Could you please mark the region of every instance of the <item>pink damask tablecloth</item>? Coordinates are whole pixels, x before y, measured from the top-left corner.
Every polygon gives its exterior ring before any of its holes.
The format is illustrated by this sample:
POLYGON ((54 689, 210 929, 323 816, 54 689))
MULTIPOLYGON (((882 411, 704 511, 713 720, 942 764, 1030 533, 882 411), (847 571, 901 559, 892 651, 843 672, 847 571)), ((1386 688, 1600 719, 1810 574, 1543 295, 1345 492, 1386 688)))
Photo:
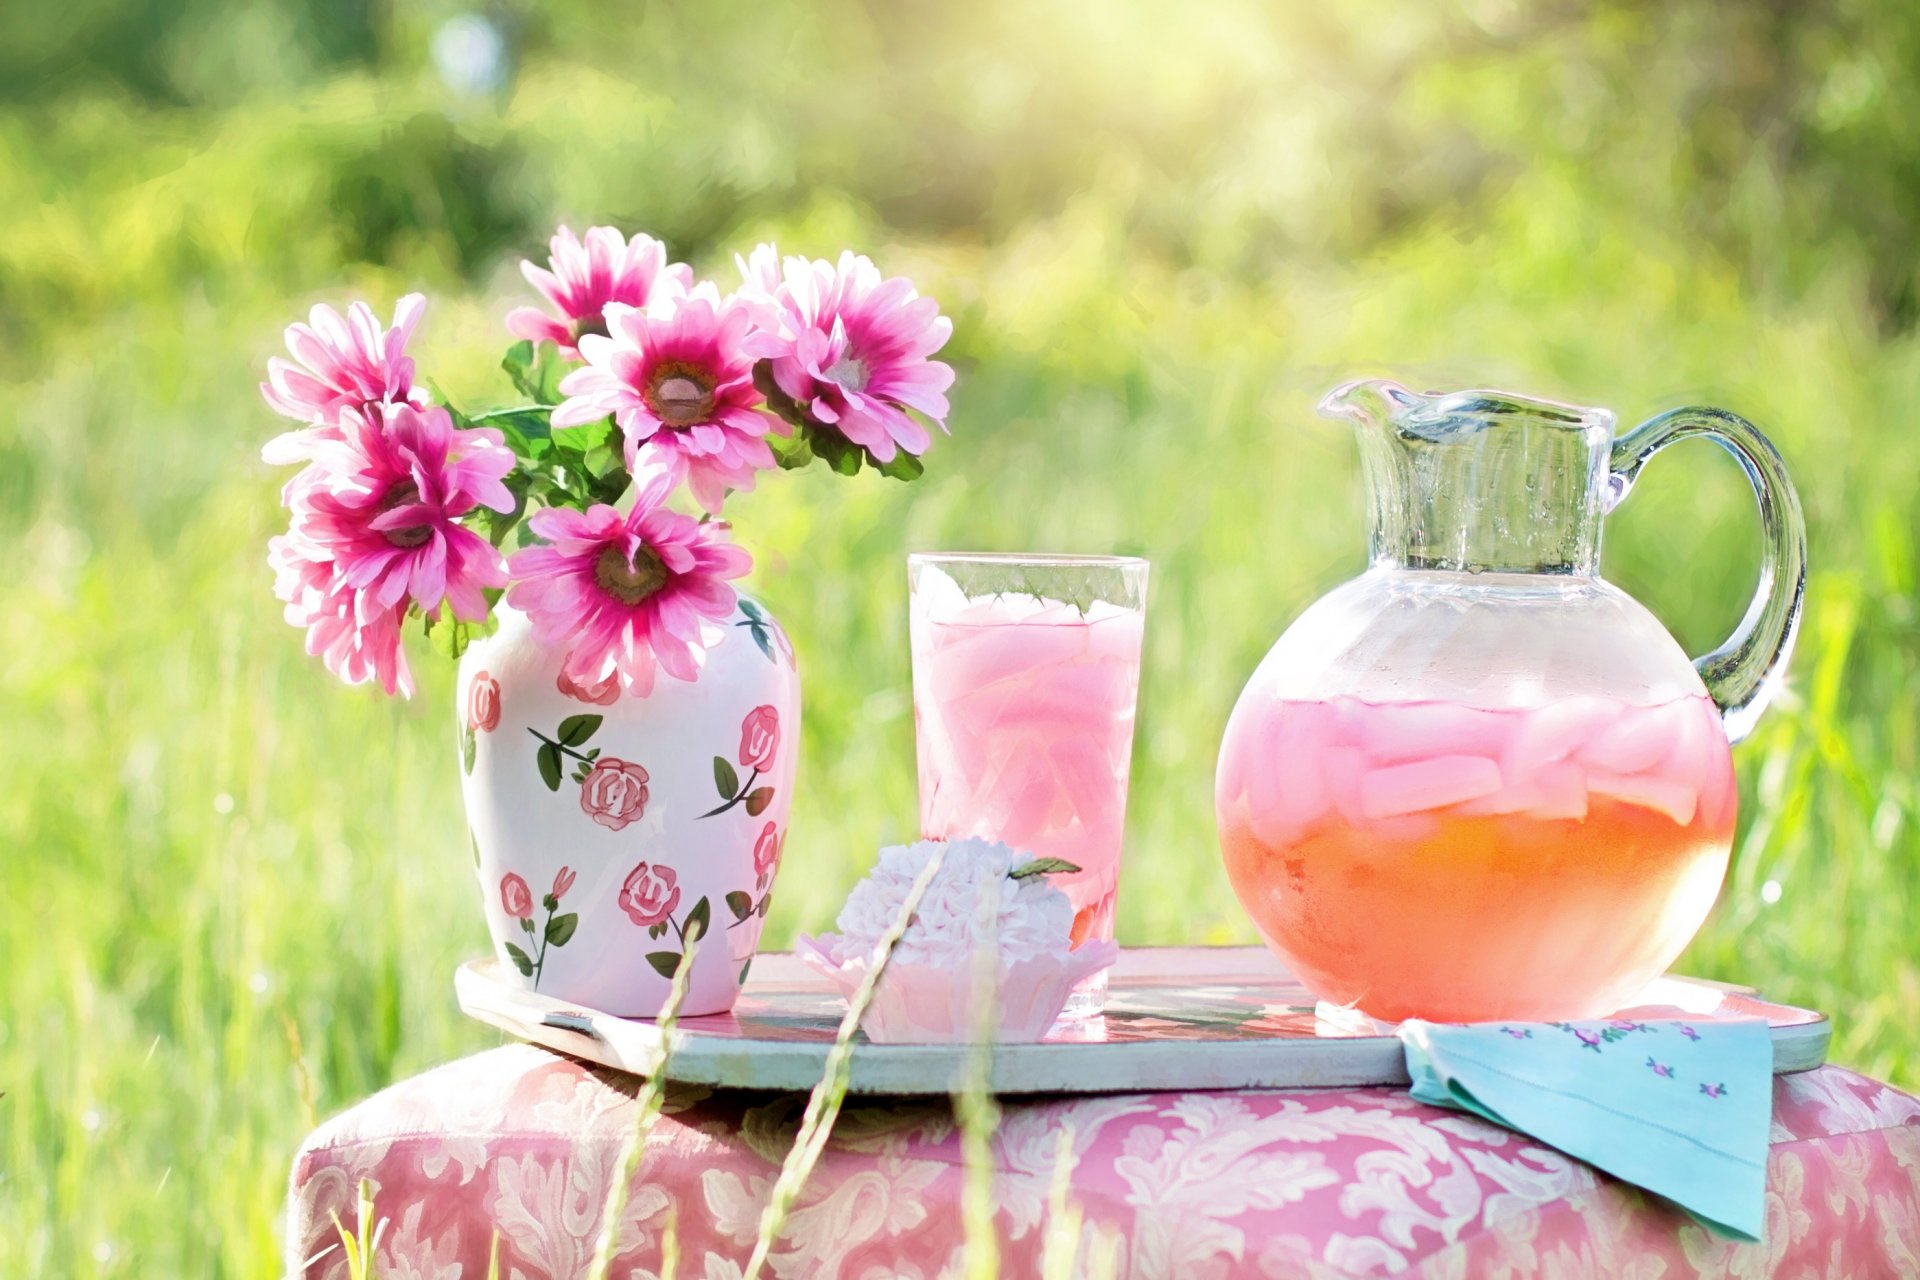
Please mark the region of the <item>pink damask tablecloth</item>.
MULTIPOLYGON (((1009 1101, 994 1145, 1002 1275, 1036 1276, 1059 1129, 1074 1132, 1073 1196, 1091 1228, 1118 1239, 1119 1275, 1138 1278, 1532 1277, 1673 1280, 1684 1277, 1920 1277, 1920 1099, 1837 1067, 1777 1080, 1764 1244, 1730 1243, 1664 1205, 1512 1132, 1381 1089, 1135 1094, 1009 1101)), ((375 1185, 375 1216, 389 1219, 378 1253, 385 1280, 482 1280, 497 1231, 502 1277, 574 1277, 585 1271, 598 1235, 606 1189, 633 1116, 634 1079, 518 1044, 458 1061, 397 1085, 327 1123, 309 1138, 295 1162, 289 1200, 288 1273, 328 1279, 346 1274, 335 1240, 332 1213, 352 1227, 359 1179, 375 1185)), ((873 1280, 957 1275, 962 1254, 960 1142, 946 1100, 851 1100, 771 1262, 774 1276, 873 1280)), ((631 1194, 614 1275, 655 1276, 670 1205, 680 1244, 680 1277, 738 1277, 805 1098, 690 1088, 673 1091, 631 1194)))

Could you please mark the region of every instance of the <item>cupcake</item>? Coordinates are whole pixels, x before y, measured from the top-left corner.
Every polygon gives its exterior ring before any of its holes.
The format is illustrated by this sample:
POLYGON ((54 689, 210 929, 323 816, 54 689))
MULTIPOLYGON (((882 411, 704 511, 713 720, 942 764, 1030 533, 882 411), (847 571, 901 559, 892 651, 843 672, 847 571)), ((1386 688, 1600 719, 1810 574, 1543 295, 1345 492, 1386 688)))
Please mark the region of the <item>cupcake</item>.
POLYGON ((944 848, 945 857, 894 950, 861 1025, 870 1040, 880 1043, 962 1043, 974 1040, 975 1008, 973 990, 983 948, 997 949, 994 1039, 1006 1042, 1032 1042, 1044 1037, 1059 1015, 1075 985, 1114 963, 1119 949, 1110 940, 1071 945, 1074 909, 1066 893, 1048 881, 1047 871, 1069 868, 983 839, 963 839, 883 848, 872 872, 854 888, 836 919, 838 933, 799 939, 796 950, 850 999, 870 967, 879 939, 897 919, 912 886, 931 858, 944 848))

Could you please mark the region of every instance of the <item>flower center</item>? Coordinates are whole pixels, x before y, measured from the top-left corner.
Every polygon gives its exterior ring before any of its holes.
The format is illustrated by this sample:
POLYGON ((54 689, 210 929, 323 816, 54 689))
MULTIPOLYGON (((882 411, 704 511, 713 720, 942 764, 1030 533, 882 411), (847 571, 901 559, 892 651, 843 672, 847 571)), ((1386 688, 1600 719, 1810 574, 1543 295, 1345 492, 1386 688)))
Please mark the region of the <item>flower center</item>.
POLYGON ((649 380, 644 397, 650 409, 667 425, 680 428, 706 421, 711 415, 714 407, 713 383, 705 370, 696 365, 679 362, 665 362, 656 369, 649 380))
MULTIPOLYGON (((422 524, 385 529, 382 534, 392 546, 402 549, 414 549, 427 543, 433 537, 431 524, 422 524)), ((389 490, 379 506, 379 511, 383 513, 402 506, 418 502, 420 498, 419 490, 413 481, 407 480, 398 483, 389 490)))
POLYGON ((667 584, 668 574, 658 556, 648 548, 642 547, 636 553, 634 562, 630 564, 617 546, 606 546, 595 561, 594 574, 597 585, 610 596, 626 605, 638 605, 661 590, 667 584))
POLYGON ((859 392, 865 389, 870 373, 865 362, 851 355, 843 355, 824 371, 824 376, 850 391, 859 392))

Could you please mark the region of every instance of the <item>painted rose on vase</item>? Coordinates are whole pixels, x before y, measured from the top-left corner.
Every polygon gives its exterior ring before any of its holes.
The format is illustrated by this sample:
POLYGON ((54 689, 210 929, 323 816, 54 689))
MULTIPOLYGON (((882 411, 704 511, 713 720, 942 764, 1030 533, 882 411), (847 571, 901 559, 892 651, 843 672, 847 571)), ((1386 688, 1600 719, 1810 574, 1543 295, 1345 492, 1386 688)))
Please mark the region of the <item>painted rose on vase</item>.
POLYGON ((789 634, 763 603, 740 591, 755 562, 724 519, 729 496, 818 459, 845 477, 867 468, 910 481, 947 414, 952 370, 934 357, 952 333, 937 304, 861 256, 783 259, 767 244, 737 262, 738 284, 702 279, 646 234, 558 229, 546 265, 521 264, 542 305, 514 310, 503 368, 517 398, 500 408, 470 412, 432 390, 408 350, 427 309, 421 294, 402 298, 387 324, 368 306, 318 307, 286 333, 290 359, 272 359, 261 391, 270 407, 297 423, 265 448, 266 460, 299 468, 281 491, 290 526, 268 545, 276 592, 312 654, 344 681, 411 696, 408 632, 461 663, 455 724, 469 829, 496 955, 528 987, 618 1013, 651 1014, 684 955, 694 952, 686 1013, 727 1008, 751 960, 784 851, 797 767, 798 669, 789 634), (723 904, 728 944, 698 949, 723 904))

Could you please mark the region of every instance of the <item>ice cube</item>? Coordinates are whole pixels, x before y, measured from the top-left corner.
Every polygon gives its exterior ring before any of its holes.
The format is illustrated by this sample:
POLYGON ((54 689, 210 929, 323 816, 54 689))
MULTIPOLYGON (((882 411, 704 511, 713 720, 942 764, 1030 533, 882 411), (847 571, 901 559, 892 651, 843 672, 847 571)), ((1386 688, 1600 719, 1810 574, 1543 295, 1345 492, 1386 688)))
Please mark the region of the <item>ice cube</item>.
POLYGON ((1538 802, 1526 811, 1529 817, 1544 820, 1584 820, 1588 811, 1588 786, 1585 771, 1570 762, 1544 766, 1533 774, 1532 784, 1539 796, 1538 802))
POLYGON ((1362 798, 1361 785, 1370 768, 1369 760, 1364 751, 1351 747, 1327 747, 1318 751, 1326 792, 1344 820, 1351 824, 1359 824, 1367 819, 1362 798))
POLYGON ((1578 695, 1560 699, 1517 715, 1499 758, 1503 776, 1512 782, 1527 777, 1540 767, 1564 759, 1611 722, 1622 706, 1619 702, 1592 696, 1578 695))
POLYGON ((1728 754, 1725 735, 1717 708, 1706 698, 1689 698, 1672 705, 1672 736, 1669 748, 1654 772, 1673 781, 1685 783, 1701 791, 1709 786, 1715 769, 1728 754))
POLYGON ((1317 709, 1309 704, 1276 702, 1268 710, 1263 722, 1255 722, 1242 767, 1250 818, 1260 838, 1270 843, 1288 843, 1326 809, 1330 798, 1320 769, 1317 709))
POLYGON ((1414 762, 1367 770, 1359 781, 1360 808, 1366 818, 1375 820, 1420 812, 1475 800, 1498 791, 1502 784, 1500 769, 1490 758, 1474 755, 1441 755, 1414 762))
POLYGON ((1604 773, 1619 775, 1639 774, 1657 765, 1668 752, 1688 707, 1670 703, 1664 706, 1649 708, 1620 705, 1614 717, 1613 722, 1580 748, 1579 753, 1582 762, 1604 773))
POLYGON ((1625 803, 1663 813, 1681 827, 1692 822, 1699 804, 1700 792, 1693 786, 1645 773, 1622 775, 1590 770, 1585 779, 1590 793, 1610 796, 1625 803))
POLYGON ((1077 818, 1084 827, 1101 828, 1124 808, 1124 793, 1121 787, 1120 774, 1106 754, 1103 743, 1088 734, 1055 738, 1048 746, 1048 755, 1060 788, 1067 799, 1069 812, 1062 816, 1068 821, 1077 818))
POLYGON ((1508 735, 1506 717, 1501 713, 1451 703, 1419 702, 1374 706, 1368 715, 1356 720, 1366 736, 1358 743, 1379 764, 1394 764, 1423 760, 1444 755, 1482 755, 1496 758, 1508 735))

